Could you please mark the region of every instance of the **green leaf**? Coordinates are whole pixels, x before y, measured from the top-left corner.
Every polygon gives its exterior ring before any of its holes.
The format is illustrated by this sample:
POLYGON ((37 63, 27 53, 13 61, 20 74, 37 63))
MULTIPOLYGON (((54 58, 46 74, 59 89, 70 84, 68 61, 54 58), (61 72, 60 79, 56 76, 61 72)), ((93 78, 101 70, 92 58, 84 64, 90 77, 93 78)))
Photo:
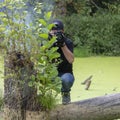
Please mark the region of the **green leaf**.
POLYGON ((0 25, 0 32, 4 32, 6 29, 3 25, 0 25))
POLYGON ((55 26, 54 24, 49 24, 47 28, 50 30, 51 30, 51 28, 55 26))
POLYGON ((45 19, 48 20, 50 19, 52 12, 50 11, 51 12, 47 12, 45 15, 45 19))
POLYGON ((52 60, 59 57, 60 56, 59 53, 57 54, 54 53, 50 55, 50 59, 52 60))
POLYGON ((44 19, 40 19, 39 22, 44 26, 48 25, 47 24, 44 19))
POLYGON ((39 37, 46 39, 48 39, 48 34, 44 33, 38 35, 41 36, 39 37))
POLYGON ((10 10, 13 10, 14 9, 13 6, 9 5, 6 7, 10 10))
POLYGON ((0 12, 0 17, 6 17, 6 14, 4 12, 0 12))
POLYGON ((32 74, 31 78, 34 82, 35 79, 35 76, 33 75, 32 74))
POLYGON ((2 21, 5 23, 3 24, 8 24, 8 20, 9 21, 7 18, 3 18, 2 21))

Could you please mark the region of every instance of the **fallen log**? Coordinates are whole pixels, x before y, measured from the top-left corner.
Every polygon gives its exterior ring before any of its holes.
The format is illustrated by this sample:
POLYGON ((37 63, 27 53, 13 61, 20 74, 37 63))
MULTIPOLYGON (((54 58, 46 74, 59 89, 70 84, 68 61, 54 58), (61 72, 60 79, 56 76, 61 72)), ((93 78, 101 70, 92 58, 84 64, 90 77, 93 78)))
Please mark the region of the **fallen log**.
MULTIPOLYGON (((115 120, 119 118, 120 118, 120 93, 115 93, 117 94, 107 95, 103 96, 89 99, 76 102, 70 103, 72 104, 64 105, 58 105, 57 107, 50 111, 29 111, 27 110, 25 114, 27 114, 24 116, 26 116, 25 120, 115 120)), ((5 112, 6 111, 10 110, 11 114, 13 111, 15 114, 16 110, 14 109, 10 109, 6 108, 5 112)), ((4 120, 12 120, 8 118, 4 120)))
POLYGON ((50 112, 50 120, 112 120, 120 118, 120 93, 115 93, 117 94, 107 95, 103 96, 94 98, 81 101, 72 103, 68 105, 64 106, 60 106, 55 109, 54 110, 50 112))

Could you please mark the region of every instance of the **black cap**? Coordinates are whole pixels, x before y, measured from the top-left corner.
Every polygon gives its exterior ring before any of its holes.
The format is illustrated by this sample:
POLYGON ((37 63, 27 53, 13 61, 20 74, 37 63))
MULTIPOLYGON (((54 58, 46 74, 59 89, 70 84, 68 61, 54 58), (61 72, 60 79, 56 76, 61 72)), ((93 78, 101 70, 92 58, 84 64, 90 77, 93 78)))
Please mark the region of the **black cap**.
POLYGON ((51 29, 54 30, 63 30, 64 29, 64 25, 63 25, 62 21, 58 20, 55 20, 52 22, 55 26, 51 29))

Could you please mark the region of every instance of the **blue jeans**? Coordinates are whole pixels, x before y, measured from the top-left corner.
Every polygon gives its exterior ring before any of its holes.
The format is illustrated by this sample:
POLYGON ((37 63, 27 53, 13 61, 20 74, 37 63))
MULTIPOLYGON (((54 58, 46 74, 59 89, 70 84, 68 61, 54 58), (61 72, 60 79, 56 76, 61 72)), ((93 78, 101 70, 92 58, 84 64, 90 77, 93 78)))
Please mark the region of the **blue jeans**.
POLYGON ((62 84, 61 92, 70 92, 71 90, 71 88, 74 82, 74 76, 70 73, 59 73, 59 77, 61 78, 62 84))

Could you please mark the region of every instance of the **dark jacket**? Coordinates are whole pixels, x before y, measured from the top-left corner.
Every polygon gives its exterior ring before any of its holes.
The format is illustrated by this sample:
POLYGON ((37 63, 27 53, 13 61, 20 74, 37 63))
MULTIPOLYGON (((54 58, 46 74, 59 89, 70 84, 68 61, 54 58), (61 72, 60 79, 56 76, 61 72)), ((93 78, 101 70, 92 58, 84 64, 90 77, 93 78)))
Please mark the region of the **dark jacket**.
MULTIPOLYGON (((61 73, 69 73, 73 74, 73 71, 72 64, 68 62, 63 53, 60 47, 57 52, 60 53, 60 59, 63 61, 59 63, 58 68, 58 72, 61 73)), ((71 40, 67 38, 65 39, 65 43, 69 50, 73 53, 73 44, 71 40)))

